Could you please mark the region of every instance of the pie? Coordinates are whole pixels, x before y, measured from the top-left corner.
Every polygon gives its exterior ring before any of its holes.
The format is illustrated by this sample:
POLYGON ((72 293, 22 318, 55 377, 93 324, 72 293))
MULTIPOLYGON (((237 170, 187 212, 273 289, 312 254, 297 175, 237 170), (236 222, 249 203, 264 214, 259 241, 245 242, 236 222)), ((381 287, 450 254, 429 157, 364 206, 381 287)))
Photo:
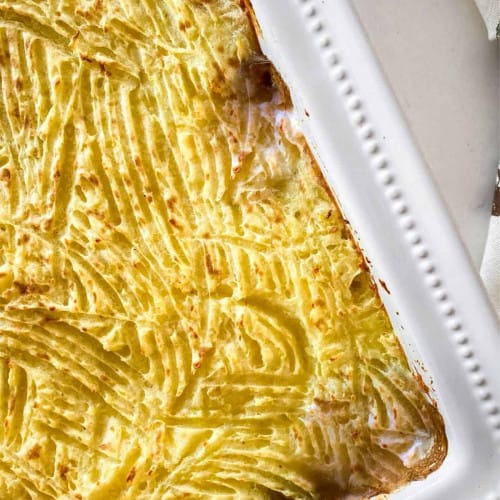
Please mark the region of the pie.
POLYGON ((355 499, 392 491, 437 469, 446 455, 446 438, 442 416, 407 360, 356 243, 298 128, 285 84, 260 50, 247 1, 225 0, 0 0, 0 497, 7 499, 355 499))

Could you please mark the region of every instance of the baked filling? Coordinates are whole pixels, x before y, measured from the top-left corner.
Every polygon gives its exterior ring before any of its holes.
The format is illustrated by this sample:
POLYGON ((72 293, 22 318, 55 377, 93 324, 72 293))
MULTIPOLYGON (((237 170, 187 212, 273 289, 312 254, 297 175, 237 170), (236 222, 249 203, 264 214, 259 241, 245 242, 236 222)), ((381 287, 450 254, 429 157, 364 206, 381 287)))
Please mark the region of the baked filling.
POLYGON ((260 51, 245 2, 233 0, 1 0, 0 15, 0 498, 67 499, 287 498, 308 499, 364 498, 393 490, 436 469, 447 454, 443 420, 409 365, 359 252, 294 120, 284 86, 260 51))

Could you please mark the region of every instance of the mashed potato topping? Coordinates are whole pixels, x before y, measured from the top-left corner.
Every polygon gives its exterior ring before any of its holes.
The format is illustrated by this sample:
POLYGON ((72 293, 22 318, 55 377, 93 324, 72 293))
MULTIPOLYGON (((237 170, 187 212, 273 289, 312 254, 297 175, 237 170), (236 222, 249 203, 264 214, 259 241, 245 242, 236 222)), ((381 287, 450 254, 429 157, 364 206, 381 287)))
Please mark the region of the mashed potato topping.
POLYGON ((286 91, 269 62, 261 54, 244 1, 223 0, 0 0, 0 497, 7 499, 261 499, 282 498, 312 499, 361 498, 392 490, 437 468, 447 452, 442 419, 411 370, 360 255, 294 121, 286 91))

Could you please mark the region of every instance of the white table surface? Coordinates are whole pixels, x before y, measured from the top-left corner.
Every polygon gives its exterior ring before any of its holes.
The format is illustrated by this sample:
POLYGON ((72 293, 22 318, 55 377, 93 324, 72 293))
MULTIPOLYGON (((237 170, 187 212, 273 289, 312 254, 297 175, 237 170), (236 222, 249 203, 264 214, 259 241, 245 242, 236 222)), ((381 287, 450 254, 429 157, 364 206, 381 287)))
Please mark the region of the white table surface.
POLYGON ((500 114, 498 102, 498 42, 489 42, 484 24, 473 0, 352 0, 389 81, 403 110, 415 138, 435 178, 461 234, 477 267, 480 263, 487 231, 499 155, 499 137, 498 118, 500 114))

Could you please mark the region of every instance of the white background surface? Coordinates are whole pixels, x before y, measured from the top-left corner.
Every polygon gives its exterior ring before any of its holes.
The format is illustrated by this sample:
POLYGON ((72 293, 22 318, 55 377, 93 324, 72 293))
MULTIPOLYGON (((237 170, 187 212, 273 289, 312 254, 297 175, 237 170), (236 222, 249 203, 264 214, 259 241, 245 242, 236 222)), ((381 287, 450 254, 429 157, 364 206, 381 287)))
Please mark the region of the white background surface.
POLYGON ((498 43, 488 41, 486 29, 473 0, 352 0, 358 14, 406 117, 414 136, 435 179, 477 267, 480 263, 489 219, 498 155, 499 136, 498 125, 498 43))

